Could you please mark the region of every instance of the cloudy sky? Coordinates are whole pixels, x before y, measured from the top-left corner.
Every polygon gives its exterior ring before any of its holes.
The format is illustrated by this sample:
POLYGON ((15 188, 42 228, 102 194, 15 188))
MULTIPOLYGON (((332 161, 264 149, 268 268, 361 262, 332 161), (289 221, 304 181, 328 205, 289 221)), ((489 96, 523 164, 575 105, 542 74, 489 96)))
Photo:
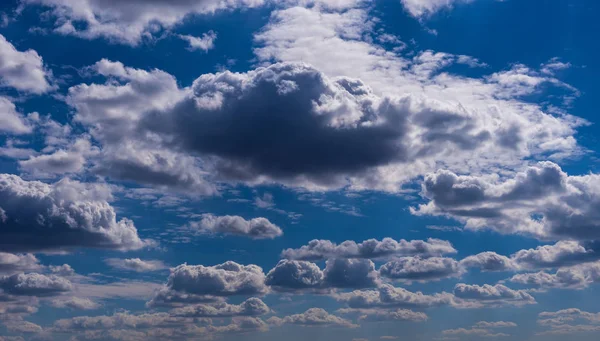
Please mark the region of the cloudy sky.
POLYGON ((597 102, 600 52, 597 43, 599 2, 588 0, 8 0, 0 3, 0 341, 63 340, 385 341, 488 340, 522 341, 597 340, 600 330, 600 163, 598 156, 597 102))

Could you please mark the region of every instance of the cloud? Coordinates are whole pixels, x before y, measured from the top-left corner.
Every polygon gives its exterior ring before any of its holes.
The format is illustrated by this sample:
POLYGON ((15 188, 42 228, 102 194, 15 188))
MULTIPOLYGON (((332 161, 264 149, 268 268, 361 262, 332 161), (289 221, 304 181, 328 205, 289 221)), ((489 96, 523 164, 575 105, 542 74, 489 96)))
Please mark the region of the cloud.
POLYGON ((450 9, 457 4, 463 4, 471 2, 475 0, 401 0, 404 7, 409 14, 415 17, 419 17, 430 16, 439 11, 443 9, 450 9))
POLYGON ((71 266, 67 264, 62 264, 64 265, 56 266, 49 266, 50 273, 60 276, 67 277, 75 275, 75 271, 74 270, 71 266))
POLYGON ((85 298, 74 297, 70 297, 66 298, 55 299, 50 302, 51 306, 57 308, 66 308, 78 310, 93 310, 99 308, 101 305, 89 299, 85 298))
POLYGON ((39 273, 31 273, 25 274, 24 273, 0 277, 0 287, 4 292, 12 295, 25 296, 49 296, 61 294, 72 290, 73 286, 69 280, 58 276, 52 275, 47 276, 39 273))
POLYGON ((140 249, 150 242, 141 240, 132 221, 125 219, 117 221, 114 209, 107 201, 111 196, 106 186, 82 183, 68 179, 64 179, 51 185, 36 181, 26 181, 15 175, 0 174, 0 203, 5 219, 0 220, 0 250, 13 251, 42 251, 65 250, 80 247, 86 247, 125 250, 140 249))
POLYGON ((168 268, 162 261, 158 260, 142 260, 139 258, 132 258, 124 259, 110 258, 105 260, 107 264, 114 268, 122 270, 132 271, 139 272, 147 272, 163 270, 168 268))
POLYGON ((189 222, 188 227, 200 233, 229 235, 247 237, 253 239, 273 239, 282 236, 283 232, 280 227, 270 222, 268 219, 260 217, 247 220, 239 216, 217 216, 210 214, 203 214, 201 220, 196 222, 189 222))
POLYGON ((404 257, 387 263, 381 266, 379 270, 381 276, 392 279, 396 279, 412 281, 418 281, 437 280, 450 277, 459 277, 464 272, 457 261, 451 258, 445 258, 435 257, 422 259, 417 257, 404 257))
POLYGON ((42 59, 35 50, 31 49, 23 52, 17 50, 4 36, 0 34, 0 86, 13 88, 20 91, 30 92, 36 94, 41 94, 53 89, 48 80, 52 75, 45 70, 42 59))
POLYGON ((478 268, 483 271, 513 271, 518 269, 518 267, 513 259, 493 252, 483 252, 478 254, 466 257, 460 261, 460 266, 467 268, 478 268))
MULTIPOLYGON (((0 132, 18 135, 31 133, 33 129, 32 128, 30 122, 28 122, 27 118, 17 111, 16 106, 7 98, 3 96, 0 96, 0 132)), ((5 149, 5 153, 9 153, 11 152, 5 149)))
POLYGON ((600 331, 600 313, 591 313, 575 308, 570 308, 552 312, 543 312, 539 313, 537 323, 542 326, 548 327, 551 329, 546 331, 537 333, 536 335, 572 335, 576 333, 592 333, 600 331), (583 322, 587 324, 580 324, 583 322))
POLYGON ((85 39, 91 39, 104 38, 111 42, 136 46, 145 40, 152 39, 155 35, 180 23, 187 17, 195 15, 211 14, 217 11, 239 8, 253 8, 263 4, 263 0, 238 0, 228 1, 212 0, 202 1, 178 0, 174 1, 162 0, 148 2, 144 0, 136 0, 125 3, 118 1, 91 0, 84 2, 74 2, 58 0, 23 0, 23 4, 29 6, 39 6, 52 9, 49 13, 49 18, 54 20, 54 33, 79 37, 85 39), (80 27, 79 23, 84 23, 80 27))
POLYGON ((284 318, 273 317, 268 320, 269 323, 275 325, 290 324, 311 327, 336 326, 340 327, 355 328, 358 326, 349 321, 334 315, 329 314, 324 310, 320 308, 311 308, 303 313, 282 317, 284 318))
POLYGON ((261 268, 255 265, 241 265, 231 261, 221 264, 213 266, 193 265, 182 264, 172 269, 166 285, 164 289, 156 293, 155 298, 148 304, 153 305, 168 304, 172 299, 176 303, 187 300, 191 303, 204 299, 204 301, 209 301, 214 297, 224 297, 240 295, 250 296, 251 295, 261 295, 267 293, 268 289, 265 283, 265 276, 261 268))
POLYGON ((530 304, 536 304, 535 299, 527 291, 521 290, 513 290, 501 284, 491 285, 486 284, 482 286, 459 283, 454 287, 454 294, 457 298, 462 299, 476 301, 494 305, 499 304, 523 305, 530 304))
POLYGON ((442 331, 442 335, 464 335, 468 336, 487 337, 509 337, 510 335, 503 333, 494 333, 486 329, 480 328, 473 328, 469 329, 461 328, 456 329, 451 329, 442 331))
POLYGON ((67 149, 63 149, 57 150, 50 154, 35 155, 26 160, 19 161, 20 170, 37 178, 51 178, 57 175, 69 174, 82 172, 85 168, 88 157, 92 156, 98 152, 97 148, 93 147, 88 138, 79 138, 72 143, 67 149))
POLYGON ((363 259, 331 259, 326 262, 326 268, 322 271, 316 264, 307 261, 285 260, 280 260, 276 266, 268 272, 265 283, 277 291, 286 292, 299 292, 306 291, 319 293, 325 293, 334 288, 359 288, 374 287, 379 284, 378 276, 372 261, 363 259))
POLYGON ((216 318, 223 317, 246 316, 258 316, 266 314, 270 312, 270 310, 264 302, 257 298, 250 298, 238 305, 234 305, 225 303, 221 303, 210 305, 204 304, 192 305, 171 310, 170 313, 175 316, 186 317, 197 317, 216 318))
POLYGON ((322 286, 324 275, 320 268, 316 264, 306 261, 284 260, 280 260, 276 266, 267 273, 266 279, 265 283, 277 291, 290 291, 301 290, 318 289, 322 286))
POLYGON ((560 241, 553 245, 547 245, 539 246, 534 249, 520 250, 511 257, 523 267, 532 268, 551 268, 579 264, 598 260, 600 257, 597 250, 598 246, 594 243, 584 243, 583 245, 574 241, 560 241))
POLYGON ((189 46, 188 49, 192 51, 197 50, 201 50, 206 52, 214 48, 214 42, 217 38, 217 34, 212 31, 208 31, 210 32, 204 33, 201 37, 197 37, 189 35, 179 35, 180 38, 188 42, 189 46))
POLYGON ((559 268, 554 274, 542 271, 535 273, 529 273, 517 274, 509 279, 511 282, 530 286, 541 289, 549 289, 553 288, 564 289, 582 289, 593 283, 600 281, 600 262, 593 262, 570 267, 559 268))
MULTIPOLYGON (((600 176, 593 174, 578 176, 568 176, 557 164, 550 162, 542 162, 528 167, 525 171, 514 174, 511 178, 500 180, 494 176, 460 176, 448 171, 440 171, 426 176, 423 185, 423 196, 429 199, 429 203, 413 208, 412 212, 418 215, 444 215, 458 220, 464 223, 466 228, 473 230, 489 229, 506 234, 524 234, 543 239, 571 239, 587 241, 600 238, 600 229, 596 223, 600 205, 600 176)), ((537 258, 537 262, 542 261, 541 254, 546 254, 544 262, 557 265, 561 262, 589 256, 585 250, 573 243, 564 243, 549 247, 544 247, 529 251, 524 251, 517 256, 528 262, 524 257, 537 258)))
POLYGON ((474 325, 474 327, 481 328, 508 328, 517 327, 517 324, 513 322, 499 321, 490 322, 486 321, 480 321, 474 325))
POLYGON ((333 258, 366 258, 375 259, 392 257, 397 256, 420 256, 424 257, 437 256, 445 254, 453 254, 457 252, 450 242, 442 240, 431 238, 426 241, 419 240, 407 241, 403 239, 399 241, 389 238, 385 238, 382 240, 371 239, 358 243, 351 241, 345 241, 340 244, 336 244, 328 240, 312 240, 308 244, 296 249, 287 249, 282 252, 281 257, 290 259, 305 260, 319 260, 333 258))
POLYGON ((9 321, 3 322, 8 332, 17 333, 23 333, 27 334, 36 333, 40 333, 43 331, 42 327, 38 325, 31 322, 20 320, 22 321, 17 320, 13 321, 9 321))
POLYGON ((39 270, 43 267, 39 263, 39 261, 34 255, 30 254, 15 254, 0 252, 0 274, 12 274, 20 272, 26 272, 39 270))
POLYGON ((412 311, 413 310, 401 309, 393 310, 389 311, 385 311, 373 309, 360 309, 356 311, 360 313, 360 315, 358 318, 359 321, 371 322, 390 321, 399 321, 422 322, 427 321, 428 317, 425 313, 412 311))
POLYGON ((403 288, 398 287, 394 287, 388 284, 384 284, 375 290, 358 290, 347 293, 341 293, 333 295, 335 299, 348 305, 349 308, 357 309, 374 308, 389 308, 406 307, 423 308, 439 306, 444 306, 453 304, 453 295, 446 293, 427 295, 420 292, 411 292, 403 288))

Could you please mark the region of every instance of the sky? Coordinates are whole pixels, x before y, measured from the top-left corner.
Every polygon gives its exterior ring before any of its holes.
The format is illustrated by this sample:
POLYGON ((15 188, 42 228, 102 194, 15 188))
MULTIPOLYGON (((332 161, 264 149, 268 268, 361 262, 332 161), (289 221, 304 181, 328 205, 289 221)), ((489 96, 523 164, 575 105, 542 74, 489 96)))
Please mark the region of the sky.
POLYGON ((597 102, 600 50, 597 42, 599 2, 591 0, 7 0, 0 3, 0 341, 43 340, 198 340, 301 341, 456 340, 557 341, 572 337, 582 341, 597 340, 600 333, 600 165, 598 150, 597 102))

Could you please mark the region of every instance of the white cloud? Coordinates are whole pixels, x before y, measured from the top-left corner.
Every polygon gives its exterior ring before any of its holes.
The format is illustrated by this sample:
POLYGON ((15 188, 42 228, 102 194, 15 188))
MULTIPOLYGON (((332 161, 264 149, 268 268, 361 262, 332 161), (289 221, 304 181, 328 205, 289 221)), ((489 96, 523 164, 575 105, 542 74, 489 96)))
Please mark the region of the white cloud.
POLYGON ((208 31, 210 32, 204 33, 201 37, 197 37, 189 35, 179 35, 180 38, 188 42, 189 46, 188 49, 192 51, 195 50, 201 50, 206 52, 214 48, 214 42, 217 38, 217 34, 212 31, 208 31))
MULTIPOLYGON (((53 88, 49 82, 50 75, 44 66, 42 59, 37 52, 31 49, 23 52, 17 50, 4 36, 0 34, 0 86, 15 88, 20 91, 24 91, 39 94, 45 93, 53 88)), ((1 107, 0 111, 4 111, 1 107)))
POLYGON ((187 227, 199 233, 220 235, 219 234, 247 237, 253 239, 271 239, 282 236, 283 232, 280 227, 270 222, 268 219, 260 217, 247 220, 239 216, 217 216, 210 214, 203 214, 201 220, 188 223, 187 227))
POLYGON ((114 268, 122 270, 132 271, 139 272, 147 272, 163 270, 168 268, 162 261, 158 260, 142 260, 139 258, 134 258, 122 259, 114 258, 110 258, 105 260, 107 264, 114 268))

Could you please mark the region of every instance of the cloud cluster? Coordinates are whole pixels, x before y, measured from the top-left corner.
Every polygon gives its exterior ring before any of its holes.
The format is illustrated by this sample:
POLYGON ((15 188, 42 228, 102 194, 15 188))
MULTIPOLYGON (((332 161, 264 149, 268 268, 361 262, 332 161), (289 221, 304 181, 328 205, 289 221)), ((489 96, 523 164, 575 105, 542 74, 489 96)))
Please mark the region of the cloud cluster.
POLYGON ((36 181, 26 181, 15 175, 0 174, 0 204, 2 215, 0 222, 0 250, 13 251, 43 251, 66 250, 79 247, 86 247, 125 250, 139 249, 149 244, 140 238, 132 221, 127 219, 116 220, 116 211, 107 201, 110 197, 110 192, 103 186, 78 182, 73 180, 65 179, 51 185, 36 181))
POLYGON ((458 277, 464 272, 459 263, 451 258, 445 258, 435 257, 422 259, 415 257, 405 257, 389 262, 381 266, 379 272, 383 277, 400 280, 417 281, 432 280, 450 277, 458 277))
POLYGON ((139 272, 148 272, 162 270, 169 268, 161 261, 157 260, 142 260, 139 258, 132 258, 124 259, 110 258, 106 259, 106 263, 112 267, 117 269, 124 270, 139 272))
POLYGON ((53 275, 49 275, 49 276, 37 273, 22 273, 9 276, 0 277, 0 287, 5 293, 20 296, 49 296, 56 295, 70 291, 74 288, 72 284, 68 279, 53 275))
POLYGON ((229 235, 247 237, 253 239, 271 239, 282 236, 283 232, 280 227, 270 222, 268 219, 260 217, 247 220, 239 216, 217 216, 210 214, 203 214, 201 221, 191 222, 188 225, 189 228, 200 233, 229 235))
POLYGON ((354 328, 359 327, 356 325, 349 321, 334 315, 328 313, 324 310, 320 308, 311 308, 303 313, 282 317, 284 318, 273 317, 268 320, 269 323, 275 325, 289 324, 314 327, 319 326, 334 326, 354 328))
POLYGON ((458 283, 454 289, 454 294, 457 298, 482 302, 486 304, 511 304, 515 305, 536 304, 536 300, 525 290, 513 290, 501 284, 491 285, 486 284, 481 286, 458 283))
MULTIPOLYGON (((440 171, 426 176, 423 185, 423 196, 429 199, 428 203, 413 209, 413 213, 420 215, 444 215, 458 220, 464 223, 466 228, 474 230, 489 229, 506 234, 525 234, 542 239, 569 239, 592 241, 600 238, 600 227, 597 222, 600 205, 600 176, 593 174, 578 176, 568 176, 557 164, 550 162, 542 162, 531 166, 507 179, 499 179, 494 176, 457 175, 449 171, 440 171)), ((573 243, 562 243, 549 248, 539 248, 534 251, 522 253, 516 256, 525 262, 543 262, 551 266, 577 258, 593 256, 580 246, 573 243)))
POLYGON ((265 284, 265 276, 261 268, 255 265, 241 265, 231 261, 214 266, 192 265, 182 264, 172 269, 166 285, 161 291, 157 292, 154 298, 148 304, 153 305, 174 305, 185 302, 191 303, 214 300, 214 297, 224 297, 240 295, 248 296, 265 294, 269 290, 265 284))
POLYGON ((418 256, 425 257, 440 256, 446 254, 453 254, 457 252, 448 241, 431 238, 426 241, 420 240, 416 240, 408 241, 403 239, 398 241, 391 238, 385 238, 382 240, 371 239, 358 243, 350 240, 337 244, 327 240, 312 240, 308 244, 296 249, 286 249, 281 254, 282 258, 301 260, 318 260, 334 258, 360 258, 375 259, 406 256, 418 256))
POLYGON ((20 91, 30 92, 37 94, 41 94, 53 89, 49 82, 51 75, 45 68, 42 59, 36 51, 31 49, 23 52, 16 49, 4 36, 0 34, 0 87, 10 87, 20 91))
POLYGON ((173 309, 170 313, 175 316, 186 317, 195 317, 214 318, 223 317, 246 316, 258 316, 266 314, 270 312, 270 310, 266 304, 262 300, 252 297, 238 305, 234 305, 225 303, 220 303, 211 305, 203 304, 194 305, 173 309))
POLYGON ((214 0, 201 1, 185 0, 170 1, 166 0, 158 0, 149 2, 144 0, 136 0, 125 3, 118 1, 90 0, 79 2, 56 0, 22 0, 23 5, 32 6, 40 6, 50 9, 49 17, 54 20, 55 26, 52 31, 58 34, 75 36, 85 39, 104 38, 111 42, 137 46, 145 39, 151 39, 156 34, 162 31, 167 30, 180 23, 187 17, 194 15, 212 14, 217 11, 239 8, 250 8, 262 5, 264 0, 234 0, 230 1, 214 0))

